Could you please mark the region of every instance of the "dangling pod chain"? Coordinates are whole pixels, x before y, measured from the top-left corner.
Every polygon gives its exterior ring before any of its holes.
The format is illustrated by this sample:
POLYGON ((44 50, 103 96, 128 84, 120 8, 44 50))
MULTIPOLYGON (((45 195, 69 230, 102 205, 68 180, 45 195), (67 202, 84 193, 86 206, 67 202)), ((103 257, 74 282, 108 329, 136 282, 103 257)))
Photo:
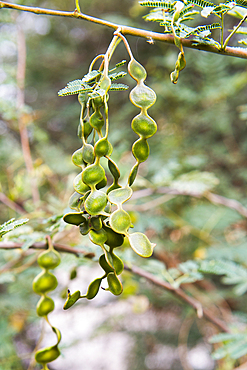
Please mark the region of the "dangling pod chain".
POLYGON ((154 246, 145 235, 139 232, 130 233, 128 229, 132 227, 130 215, 123 209, 123 205, 133 194, 131 187, 136 177, 139 164, 145 161, 149 154, 149 147, 147 141, 157 130, 156 122, 147 114, 148 108, 152 106, 156 99, 155 92, 144 84, 147 75, 145 69, 134 59, 126 39, 120 34, 116 32, 105 55, 99 55, 92 62, 88 72, 82 79, 69 82, 65 88, 59 91, 60 96, 78 94, 78 99, 81 105, 81 111, 78 135, 82 141, 82 147, 73 153, 72 162, 82 170, 74 180, 74 193, 68 202, 72 210, 64 215, 64 222, 78 226, 82 235, 89 235, 90 240, 96 245, 100 246, 103 252, 98 261, 103 271, 102 276, 96 279, 89 285, 87 293, 82 296, 79 290, 73 293, 68 292, 68 296, 63 309, 71 307, 79 298, 93 299, 99 291, 103 279, 107 279, 108 287, 104 290, 109 290, 115 295, 121 294, 123 287, 118 277, 124 269, 123 261, 115 254, 114 249, 121 246, 126 237, 135 253, 143 257, 148 257, 152 255, 154 246), (132 129, 139 135, 139 139, 133 144, 132 150, 136 163, 130 172, 127 185, 122 187, 119 183, 120 175, 119 168, 111 158, 113 148, 108 139, 109 125, 108 108, 109 92, 115 90, 127 90, 127 85, 112 83, 117 79, 124 76, 126 72, 115 72, 125 61, 120 62, 112 70, 108 70, 109 61, 117 45, 122 39, 130 55, 128 70, 131 77, 137 81, 137 86, 130 92, 130 101, 142 111, 132 120, 132 129), (108 160, 108 169, 113 178, 113 182, 107 187, 107 179, 105 171, 100 162, 103 156, 108 160), (99 70, 94 70, 93 66, 99 58, 103 59, 99 70), (116 210, 111 210, 113 204, 116 210))
POLYGON ((43 370, 47 370, 48 368, 47 363, 51 362, 58 358, 60 354, 58 347, 58 345, 61 339, 61 334, 59 330, 51 325, 48 319, 48 314, 53 311, 55 306, 53 300, 46 294, 52 291, 57 288, 58 283, 56 278, 49 270, 57 267, 60 263, 61 259, 59 254, 53 247, 50 237, 48 235, 47 239, 48 243, 48 249, 40 254, 37 261, 39 265, 42 269, 41 273, 37 275, 33 281, 33 291, 41 296, 36 308, 37 314, 45 319, 57 337, 57 343, 54 345, 40 350, 36 352, 35 356, 35 360, 39 363, 43 365, 43 370))

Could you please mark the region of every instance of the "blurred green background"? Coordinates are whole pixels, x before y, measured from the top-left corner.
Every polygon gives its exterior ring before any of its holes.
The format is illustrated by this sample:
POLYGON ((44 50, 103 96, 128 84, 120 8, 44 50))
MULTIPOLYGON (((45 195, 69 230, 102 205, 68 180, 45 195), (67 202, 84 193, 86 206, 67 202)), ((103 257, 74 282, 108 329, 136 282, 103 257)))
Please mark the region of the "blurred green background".
MULTIPOLYGON (((0 190, 13 203, 11 208, 1 194, 0 213, 1 224, 12 217, 30 217, 29 224, 16 237, 28 243, 43 236, 45 219, 63 213, 73 191, 72 184, 77 171, 71 160, 71 154, 82 145, 77 137, 80 109, 76 96, 58 97, 57 92, 69 82, 86 74, 91 60, 97 55, 105 52, 112 37, 112 29, 75 19, 41 16, 2 9, 0 15, 0 190), (32 187, 23 159, 18 122, 17 94, 18 26, 24 32, 27 52, 26 66, 24 115, 32 154, 35 180, 38 186, 41 202, 35 205, 32 199, 32 187), (23 208, 23 215, 17 210, 23 208)), ((148 75, 147 84, 157 93, 157 102, 148 112, 158 123, 158 133, 149 141, 151 156, 142 166, 134 189, 170 187, 179 191, 202 194, 205 189, 238 201, 247 206, 246 186, 247 174, 247 116, 246 95, 247 69, 245 60, 185 49, 187 67, 180 75, 178 85, 171 84, 169 74, 174 68, 178 52, 175 47, 156 42, 151 45, 141 38, 127 37, 135 57, 146 68, 148 75)), ((232 360, 215 363, 209 357, 210 348, 206 339, 216 331, 204 320, 201 324, 194 318, 192 310, 167 293, 125 272, 123 279, 125 292, 119 300, 101 298, 95 303, 81 303, 73 310, 83 316, 91 313, 102 318, 91 322, 91 331, 83 338, 83 331, 87 321, 81 323, 81 337, 75 333, 74 338, 63 344, 64 358, 50 365, 51 369, 65 369, 85 370, 102 369, 109 370, 117 364, 118 369, 147 370, 234 369, 232 360), (101 357, 100 351, 108 341, 113 350, 101 357), (85 347, 90 340, 92 344, 85 352, 85 363, 80 354, 80 345, 85 347), (93 357, 95 348, 100 362, 91 362, 89 354, 93 357), (72 361, 77 355, 83 367, 72 361), (78 352, 68 352, 73 343, 78 352), (115 343, 119 343, 120 350, 114 348, 115 343), (183 351, 187 342, 188 354, 183 351), (100 337, 104 342, 93 342, 100 337), (204 363, 196 360, 204 357, 204 363), (114 363, 116 355, 119 362, 114 363)), ((158 257, 170 268, 195 257, 225 258, 246 265, 246 219, 233 209, 210 203, 206 198, 185 195, 167 196, 154 208, 153 203, 157 196, 130 200, 128 207, 132 211, 136 229, 145 233, 157 244, 156 251, 158 257)), ((6 272, 5 266, 21 256, 19 251, 2 251, 0 257, 2 268, 0 278, 0 331, 1 335, 0 370, 39 368, 29 367, 30 355, 37 341, 40 330, 40 320, 36 317, 35 306, 37 298, 32 292, 31 282, 40 269, 34 264, 18 274, 18 265, 6 272)), ((131 145, 137 139, 130 126, 131 119, 139 112, 128 100, 128 91, 112 93, 109 102, 110 126, 110 140, 114 147, 113 159, 119 164, 123 182, 134 161, 131 152, 131 145)), ((141 17, 148 12, 134 0, 114 1, 85 0, 81 2, 81 12, 115 22, 160 32, 159 25, 145 22, 141 17)), ((230 289, 222 285, 218 278, 209 277, 204 286, 189 286, 188 290, 207 305, 211 302, 239 317, 242 323, 247 321, 245 296, 239 297, 230 289)), ((54 297, 59 308, 63 306, 65 289, 74 284, 75 291, 97 274, 93 261, 64 255, 62 266, 58 269, 59 287, 54 297), (78 267, 78 278, 69 283, 70 270, 78 267)), ((93 247, 75 231, 60 225, 59 241, 89 249, 93 247)), ((72 0, 48 1, 17 1, 21 4, 73 11, 74 4, 72 0)), ((112 65, 129 57, 121 43, 112 59, 112 65)), ((123 258, 141 266, 144 261, 124 249, 123 258)), ((64 326, 63 336, 76 332, 76 326, 64 326)), ((58 324, 70 319, 58 311, 53 319, 59 318, 58 324)), ((134 86, 133 81, 126 76, 124 83, 134 86)), ((151 258, 150 269, 156 270, 151 258)), ((33 252, 24 257, 29 261, 33 252)))

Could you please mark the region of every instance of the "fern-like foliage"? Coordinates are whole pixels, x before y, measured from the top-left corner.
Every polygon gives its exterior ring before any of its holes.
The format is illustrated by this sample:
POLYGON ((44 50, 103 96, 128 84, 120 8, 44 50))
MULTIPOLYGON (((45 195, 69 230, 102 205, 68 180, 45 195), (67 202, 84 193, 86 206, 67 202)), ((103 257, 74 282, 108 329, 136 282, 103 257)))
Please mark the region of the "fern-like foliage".
POLYGON ((188 3, 191 3, 198 6, 202 8, 209 7, 214 7, 215 5, 214 3, 203 0, 187 0, 188 3))
POLYGON ((242 7, 247 8, 247 1, 245 0, 236 0, 236 2, 235 2, 237 6, 241 6, 242 7))
POLYGON ((171 7, 172 3, 169 1, 141 1, 138 3, 142 6, 148 7, 163 8, 167 9, 167 8, 171 7))
MULTIPOLYGON (((67 86, 59 91, 58 94, 60 96, 65 96, 72 95, 89 93, 90 98, 94 98, 100 96, 104 96, 105 92, 99 88, 98 83, 103 73, 97 70, 93 70, 88 73, 81 79, 77 79, 73 81, 67 83, 67 86)), ((125 71, 113 72, 127 62, 124 60, 117 64, 114 68, 109 71, 109 78, 113 81, 117 80, 123 77, 127 74, 125 71)), ((122 84, 112 84, 110 90, 114 91, 127 90, 129 86, 122 84)))
POLYGON ((0 225, 0 238, 7 233, 15 229, 16 228, 21 226, 25 224, 30 220, 28 219, 24 219, 16 220, 13 218, 4 223, 5 224, 0 225))

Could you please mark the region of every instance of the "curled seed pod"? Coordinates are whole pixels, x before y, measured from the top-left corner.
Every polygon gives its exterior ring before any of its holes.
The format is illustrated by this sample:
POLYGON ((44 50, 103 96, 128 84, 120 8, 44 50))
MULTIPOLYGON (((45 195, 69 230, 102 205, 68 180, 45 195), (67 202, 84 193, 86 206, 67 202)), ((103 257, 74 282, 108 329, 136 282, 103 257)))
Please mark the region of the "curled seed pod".
POLYGON ((80 291, 77 291, 72 294, 68 293, 68 296, 63 308, 65 310, 69 308, 76 303, 76 300, 77 302, 79 298, 80 300, 81 295, 80 291))
POLYGON ((107 281, 109 286, 109 290, 115 295, 120 295, 122 293, 123 289, 122 285, 120 281, 117 277, 115 273, 113 272, 109 272, 107 276, 107 281))
POLYGON ((106 259, 105 254, 102 254, 99 259, 99 263, 102 268, 105 272, 107 275, 110 272, 114 272, 114 270, 109 264, 106 259))
POLYGON ((110 144, 107 138, 103 138, 99 140, 98 140, 94 148, 95 156, 99 157, 103 157, 104 156, 109 155, 110 148, 111 150, 110 144))
POLYGON ((103 229, 104 229, 107 235, 107 239, 105 243, 107 245, 111 247, 112 248, 118 247, 122 245, 124 241, 124 235, 122 234, 117 233, 109 227, 103 225, 103 229))
POLYGON ((125 186, 127 187, 117 189, 109 193, 108 196, 109 201, 114 204, 119 205, 127 201, 131 196, 133 192, 131 188, 129 186, 125 186))
POLYGON ((74 192, 71 196, 69 200, 69 207, 74 210, 78 211, 81 203, 81 194, 80 194, 76 192, 74 192))
POLYGON ((116 273, 116 275, 120 275, 123 271, 124 269, 124 265, 122 260, 112 252, 111 254, 114 268, 116 273))
POLYGON ((35 355, 35 359, 38 363, 45 364, 53 361, 57 359, 60 355, 60 351, 57 346, 58 345, 56 345, 37 351, 35 355))
POLYGON ((88 221, 84 222, 85 223, 79 225, 79 229, 81 234, 83 235, 87 235, 89 233, 90 229, 89 222, 88 221))
POLYGON ((57 280, 55 276, 49 272, 44 270, 38 275, 37 275, 33 281, 33 288, 34 292, 40 295, 41 295, 48 292, 53 290, 56 289, 56 288, 58 284, 57 280))
POLYGON ((99 231, 102 227, 102 221, 101 217, 96 216, 92 216, 90 219, 90 223, 92 228, 97 231, 98 229, 99 231))
POLYGON ((134 118, 132 121, 131 126, 134 132, 138 134, 140 136, 146 139, 152 136, 156 133, 157 129, 157 125, 156 122, 146 113, 145 115, 142 111, 140 114, 135 117, 134 118))
POLYGON ((137 232, 132 234, 127 235, 130 245, 135 252, 139 255, 143 257, 149 257, 152 255, 155 244, 151 243, 145 234, 139 233, 141 232, 137 232))
POLYGON ((93 164, 84 169, 84 170, 82 173, 82 181, 87 185, 91 187, 95 186, 103 180, 105 176, 105 172, 102 166, 98 164, 93 164))
POLYGON ((83 182, 82 179, 82 173, 79 173, 75 178, 73 183, 74 189, 77 193, 84 195, 86 192, 90 190, 90 187, 83 182))
POLYGON ((95 190, 90 194, 85 202, 84 206, 86 211, 91 215, 97 215, 101 214, 104 210, 107 204, 107 198, 106 194, 101 191, 97 190, 95 190))
POLYGON ((83 212, 79 211, 81 212, 71 212, 64 215, 63 218, 64 221, 69 224, 76 225, 78 226, 79 225, 86 222, 86 218, 83 212))
POLYGON ((132 168, 129 175, 128 181, 128 185, 131 186, 132 186, 132 185, 134 182, 137 175, 139 164, 139 162, 137 162, 132 168))
POLYGON ((73 153, 72 157, 72 161, 76 166, 80 167, 84 166, 83 157, 83 152, 82 148, 81 148, 77 150, 73 153))
POLYGON ((101 229, 99 230, 90 230, 89 235, 89 237, 92 242, 97 245, 103 246, 107 239, 107 235, 105 231, 106 230, 101 229))
POLYGON ((132 58, 128 65, 128 69, 130 76, 138 82, 140 81, 144 81, 146 79, 147 75, 145 68, 138 62, 134 59, 132 58))
POLYGON ((109 221, 111 228, 117 233, 122 234, 126 234, 128 230, 131 225, 131 220, 129 214, 125 211, 121 209, 118 209, 111 214, 109 221))
POLYGON ((86 293, 86 298, 89 300, 93 299, 97 294, 99 290, 102 280, 102 278, 98 278, 96 279, 92 282, 90 284, 88 288, 87 295, 86 293))
POLYGON ((155 103, 156 99, 156 95, 152 89, 146 86, 142 83, 139 83, 130 93, 130 99, 131 101, 136 107, 148 109, 150 107, 155 103))
POLYGON ((81 126, 81 122, 78 127, 78 135, 80 139, 84 139, 83 138, 86 140, 91 133, 93 129, 89 122, 88 118, 86 118, 82 120, 82 124, 81 126))
POLYGON ((104 121, 103 117, 101 113, 97 108, 94 113, 91 115, 89 120, 91 127, 95 129, 96 131, 100 132, 102 128, 104 125, 104 121))
POLYGON ((82 157, 83 161, 89 164, 91 164, 93 163, 95 158, 94 153, 94 147, 90 144, 86 144, 83 146, 82 153, 82 157))
POLYGON ((57 267, 60 264, 61 260, 60 254, 55 250, 53 249, 45 251, 44 252, 40 254, 37 260, 38 263, 40 267, 42 267, 45 269, 53 269, 57 267))
POLYGON ((142 162, 146 161, 149 155, 149 146, 146 139, 140 138, 140 139, 136 141, 133 145, 132 150, 132 152, 134 156, 138 162, 142 162))
POLYGON ((99 96, 93 99, 93 105, 95 109, 98 108, 102 107, 104 105, 104 101, 102 97, 100 96, 99 96))
POLYGON ((96 189, 98 190, 104 188, 107 184, 107 180, 106 176, 96 185, 96 189))
POLYGON ((55 306, 54 301, 49 297, 45 295, 41 297, 36 307, 37 314, 41 317, 46 316, 51 312, 54 310, 55 306))

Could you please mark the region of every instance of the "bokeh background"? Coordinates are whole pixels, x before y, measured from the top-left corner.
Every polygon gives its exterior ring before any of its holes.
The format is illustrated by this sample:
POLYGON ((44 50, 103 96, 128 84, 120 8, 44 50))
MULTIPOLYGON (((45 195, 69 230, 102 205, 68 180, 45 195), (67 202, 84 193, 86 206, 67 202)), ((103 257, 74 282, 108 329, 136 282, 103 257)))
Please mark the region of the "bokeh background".
MULTIPOLYGON (((37 316, 35 308, 38 298, 32 291, 32 280, 40 270, 33 258, 35 251, 27 249, 35 241, 42 240, 48 217, 62 215, 73 191, 72 184, 77 171, 71 160, 71 154, 82 145, 77 137, 80 109, 76 96, 58 97, 57 92, 69 82, 86 74, 91 60, 98 54, 105 53, 112 36, 112 29, 79 20, 56 17, 38 16, 33 14, 2 9, 0 13, 0 217, 1 224, 11 218, 28 217, 30 222, 11 235, 12 239, 23 240, 25 255, 21 261, 22 250, 2 250, 0 254, 0 370, 33 370, 40 369, 30 359, 41 332, 44 332, 43 344, 54 344, 54 337, 37 316), (29 140, 32 160, 31 168, 27 170, 21 141, 29 140), (24 62, 26 74, 21 76, 24 62)), ((151 156, 141 167, 135 189, 163 189, 163 193, 128 201, 127 209, 131 211, 135 229, 146 233, 157 245, 155 249, 156 256, 147 262, 125 248, 119 252, 125 261, 142 266, 152 272, 158 271, 162 263, 167 269, 176 267, 179 263, 197 258, 224 258, 245 265, 247 254, 246 219, 234 209, 210 202, 202 195, 206 190, 240 202, 246 207, 247 151, 246 61, 231 57, 224 57, 194 50, 186 50, 187 67, 181 72, 177 86, 171 83, 169 75, 174 68, 178 52, 176 48, 160 42, 149 44, 144 38, 128 37, 135 58, 146 67, 148 75, 147 84, 157 93, 157 102, 148 112, 158 123, 158 133, 149 141, 151 156), (168 194, 168 189, 174 189, 178 194, 168 194)), ((103 291, 91 302, 79 302, 69 311, 62 311, 67 289, 86 291, 89 282, 101 273, 95 262, 101 253, 79 234, 77 228, 67 227, 61 223, 58 230, 57 241, 94 252, 97 256, 92 260, 63 253, 61 265, 56 271, 60 285, 52 295, 56 303, 56 309, 50 316, 50 321, 61 330, 63 338, 61 345, 62 356, 49 366, 55 370, 73 369, 78 370, 149 370, 192 370, 233 369, 236 363, 230 358, 216 362, 210 357, 213 347, 208 344, 208 338, 219 331, 204 319, 198 320, 193 310, 174 296, 142 279, 125 272, 122 277, 124 292, 118 299, 103 291)), ((110 126, 110 140, 114 147, 113 159, 119 164, 123 184, 134 161, 131 152, 131 144, 137 139, 130 126, 131 119, 137 114, 137 110, 128 100, 128 91, 112 93, 109 102, 110 126)), ((244 295, 238 297, 231 287, 223 285, 218 277, 208 276, 206 280, 185 286, 187 291, 207 306, 217 307, 215 313, 226 320, 231 317, 238 327, 247 323, 246 299, 244 295)), ((134 0, 82 0, 81 12, 118 23, 160 31, 158 24, 144 22, 142 16, 148 12, 134 0)), ((47 1, 16 1, 21 4, 73 11, 73 0, 47 1)), ((112 65, 129 57, 121 43, 112 59, 112 65)), ((123 82, 133 87, 133 81, 127 76, 123 82)), ((236 22, 229 17, 229 28, 236 22)))

